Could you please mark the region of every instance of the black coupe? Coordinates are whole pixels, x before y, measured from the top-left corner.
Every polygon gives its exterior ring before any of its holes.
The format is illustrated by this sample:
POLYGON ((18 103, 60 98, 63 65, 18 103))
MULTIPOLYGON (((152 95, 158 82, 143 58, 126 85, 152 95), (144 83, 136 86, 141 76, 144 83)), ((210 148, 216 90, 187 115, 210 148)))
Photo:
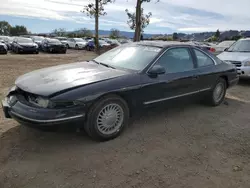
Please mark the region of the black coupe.
POLYGON ((43 126, 62 125, 62 123, 67 123, 80 122, 84 127, 89 136, 98 140, 108 140, 117 137, 124 129, 127 125, 128 121, 133 109, 182 97, 186 97, 194 95, 204 96, 207 102, 214 106, 221 104, 224 99, 227 88, 238 83, 238 77, 235 65, 225 63, 206 51, 204 51, 198 47, 181 43, 177 44, 153 42, 143 42, 141 43, 132 43, 120 46, 109 51, 90 61, 57 66, 43 69, 31 72, 20 77, 15 81, 15 86, 11 88, 6 98, 2 103, 4 112, 7 118, 13 118, 22 123, 34 126, 43 126))
POLYGON ((44 52, 57 53, 66 53, 67 50, 66 45, 62 44, 62 42, 61 42, 57 39, 46 38, 42 41, 41 46, 41 47, 44 52))

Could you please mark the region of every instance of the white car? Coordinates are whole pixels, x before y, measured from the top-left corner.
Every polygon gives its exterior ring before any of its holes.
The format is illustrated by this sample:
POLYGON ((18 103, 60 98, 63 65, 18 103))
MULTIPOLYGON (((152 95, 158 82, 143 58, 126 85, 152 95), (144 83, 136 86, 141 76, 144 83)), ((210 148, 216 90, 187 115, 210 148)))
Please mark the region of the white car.
POLYGON ((245 78, 250 78, 250 38, 245 38, 247 39, 241 39, 236 42, 231 46, 223 52, 217 56, 219 58, 227 63, 233 64, 236 66, 238 74, 239 74, 240 78, 247 77, 245 78))
POLYGON ((224 41, 219 43, 219 44, 211 46, 215 49, 216 52, 222 52, 226 49, 230 47, 234 42, 235 44, 235 41, 233 40, 227 40, 229 41, 224 41))
POLYGON ((81 38, 69 38, 67 41, 67 45, 66 43, 67 48, 82 49, 84 49, 86 47, 87 43, 87 41, 86 41, 81 38))

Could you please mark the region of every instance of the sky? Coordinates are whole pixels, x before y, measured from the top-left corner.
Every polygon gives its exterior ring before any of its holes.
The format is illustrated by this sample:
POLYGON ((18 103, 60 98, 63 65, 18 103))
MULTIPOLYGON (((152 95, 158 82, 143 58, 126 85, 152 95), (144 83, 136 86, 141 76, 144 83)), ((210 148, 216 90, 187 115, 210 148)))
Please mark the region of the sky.
MULTIPOLYGON (((174 32, 179 32, 188 33, 208 31, 215 31, 218 29, 221 31, 232 29, 233 30, 250 30, 250 13, 249 15, 250 0, 162 0, 155 4, 155 0, 151 0, 151 3, 143 3, 144 13, 152 12, 150 24, 145 30, 145 33, 156 34, 170 34, 174 32)), ((88 17, 84 14, 81 11, 85 5, 95 0, 0 0, 0 21, 3 20, 7 21, 12 25, 25 25, 29 31, 36 33, 45 33, 50 32, 54 29, 61 28, 71 31, 82 28, 94 29, 94 19, 88 17)), ((100 29, 107 30, 114 28, 124 31, 131 31, 127 24, 127 16, 124 9, 135 11, 136 0, 116 0, 115 3, 109 4, 105 6, 106 16, 100 17, 100 29)))

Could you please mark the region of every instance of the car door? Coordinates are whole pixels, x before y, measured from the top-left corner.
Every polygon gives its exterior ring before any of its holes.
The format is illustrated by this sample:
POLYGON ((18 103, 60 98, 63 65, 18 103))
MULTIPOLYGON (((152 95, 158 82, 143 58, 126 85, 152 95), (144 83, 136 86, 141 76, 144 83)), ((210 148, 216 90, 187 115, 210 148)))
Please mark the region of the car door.
POLYGON ((216 67, 216 63, 208 54, 197 48, 192 48, 192 49, 194 56, 195 61, 196 61, 199 78, 199 82, 198 85, 200 91, 206 91, 212 88, 216 82, 218 78, 218 68, 216 67))
POLYGON ((198 84, 199 78, 197 75, 198 71, 195 64, 193 56, 189 47, 174 47, 166 50, 159 58, 153 66, 159 65, 165 68, 166 73, 159 75, 156 77, 151 77, 147 74, 144 78, 149 83, 144 86, 144 92, 147 93, 143 103, 147 105, 148 104, 164 101, 194 94, 199 92, 198 84))

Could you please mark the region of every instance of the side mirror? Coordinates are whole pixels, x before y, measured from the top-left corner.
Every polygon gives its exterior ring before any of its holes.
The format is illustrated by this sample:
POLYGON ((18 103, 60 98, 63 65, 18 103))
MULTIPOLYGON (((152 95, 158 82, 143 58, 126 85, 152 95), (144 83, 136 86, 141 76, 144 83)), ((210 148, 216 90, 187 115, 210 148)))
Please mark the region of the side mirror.
POLYGON ((228 51, 228 48, 225 48, 224 51, 228 51))
POLYGON ((160 65, 154 65, 148 72, 149 75, 156 76, 161 74, 165 74, 166 71, 165 68, 160 65))

